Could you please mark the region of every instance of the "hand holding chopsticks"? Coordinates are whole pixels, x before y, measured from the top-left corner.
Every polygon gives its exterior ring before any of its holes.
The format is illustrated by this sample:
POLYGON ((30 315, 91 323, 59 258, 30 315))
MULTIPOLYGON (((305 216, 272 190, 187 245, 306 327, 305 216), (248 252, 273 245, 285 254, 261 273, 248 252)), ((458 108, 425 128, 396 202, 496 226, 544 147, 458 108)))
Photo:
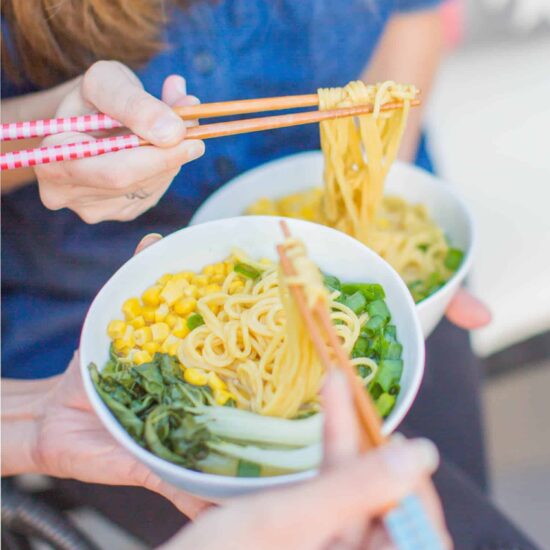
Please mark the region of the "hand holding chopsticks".
MULTIPOLYGON (((121 150, 134 148, 150 144, 135 134, 125 134, 76 143, 57 145, 1 154, 0 160, 0 170, 7 170, 54 162, 91 157, 121 150)), ((311 111, 247 119, 196 126, 189 128, 186 134, 186 139, 206 139, 314 123, 330 119, 353 116, 372 112, 373 105, 366 105, 323 111, 311 111)), ((3 124, 0 131, 0 141, 46 136, 69 131, 84 132, 99 131, 120 128, 124 125, 105 114, 97 113, 84 116, 3 124)), ((305 95, 235 101, 176 108, 176 112, 185 120, 190 120, 257 112, 265 112, 318 105, 317 94, 305 95)), ((402 107, 400 101, 383 104, 382 110, 389 110, 402 107)), ((412 106, 419 105, 419 100, 414 100, 412 106)))
MULTIPOLYGON (((370 395, 361 384, 333 326, 327 304, 319 299, 311 308, 307 303, 303 287, 298 284, 289 283, 290 290, 307 330, 326 372, 333 368, 338 368, 345 376, 353 396, 353 402, 360 431, 361 452, 386 444, 386 440, 381 431, 382 423, 370 395)), ((384 517, 385 525, 392 539, 400 550, 443 550, 445 545, 435 527, 431 523, 418 497, 414 496, 407 496, 401 503, 394 506, 384 517)), ((284 244, 277 247, 283 273, 291 278, 297 274, 290 257, 286 252, 284 244)), ((291 235, 287 224, 283 219, 280 223, 285 238, 289 239, 291 235)))

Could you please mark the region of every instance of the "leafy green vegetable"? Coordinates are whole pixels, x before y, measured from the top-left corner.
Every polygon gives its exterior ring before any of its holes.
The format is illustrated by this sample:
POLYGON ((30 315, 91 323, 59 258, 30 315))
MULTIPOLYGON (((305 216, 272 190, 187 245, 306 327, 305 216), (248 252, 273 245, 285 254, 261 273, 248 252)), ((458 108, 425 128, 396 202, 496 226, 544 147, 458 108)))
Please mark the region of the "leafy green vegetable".
POLYGON ((456 271, 462 263, 464 256, 464 252, 457 248, 449 248, 444 260, 444 264, 446 268, 452 271, 456 271))
POLYGON ((253 280, 258 279, 261 275, 261 271, 247 264, 243 263, 236 263, 233 270, 243 276, 253 280))
POLYGON ((95 364, 91 363, 88 368, 94 385, 100 396, 112 412, 117 419, 134 439, 139 442, 143 434, 144 428, 144 423, 135 413, 118 400, 117 395, 112 390, 112 385, 107 381, 103 382, 95 364))
MULTIPOLYGON (((121 424, 139 444, 166 460, 189 468, 227 475, 237 475, 239 460, 252 465, 256 472, 260 467, 262 474, 270 475, 314 467, 313 462, 319 459, 319 448, 322 430, 322 415, 312 414, 301 420, 290 420, 263 416, 231 407, 216 406, 209 387, 191 385, 184 380, 178 359, 158 352, 152 362, 138 366, 119 361, 116 357, 109 360, 101 374, 93 363, 89 367, 90 375, 100 396, 121 424)), ((249 467, 247 475, 253 475, 253 468, 249 467)))
POLYGON ((202 316, 197 313, 193 313, 188 317, 187 321, 187 325, 190 330, 192 330, 204 324, 204 320, 202 316))

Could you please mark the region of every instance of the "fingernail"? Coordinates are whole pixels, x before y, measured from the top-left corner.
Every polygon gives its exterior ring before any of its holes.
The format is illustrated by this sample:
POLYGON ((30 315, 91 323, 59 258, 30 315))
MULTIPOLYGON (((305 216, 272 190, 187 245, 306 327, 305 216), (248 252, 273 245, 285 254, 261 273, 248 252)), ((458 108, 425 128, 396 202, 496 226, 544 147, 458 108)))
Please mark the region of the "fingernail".
POLYGON ((178 75, 174 80, 175 82, 174 81, 175 88, 178 93, 182 95, 186 95, 187 91, 185 78, 178 75))
POLYGON ((143 237, 136 248, 138 251, 143 249, 153 244, 159 240, 162 239, 162 235, 158 233, 150 233, 143 237))
POLYGON ((326 388, 336 386, 341 387, 345 386, 346 381, 345 377, 341 371, 338 368, 334 367, 329 370, 329 371, 325 377, 323 384, 322 391, 326 391, 326 388))
POLYGON ((187 153, 190 159, 195 159, 201 156, 204 152, 205 147, 203 141, 197 140, 192 140, 187 143, 187 153))
POLYGON ((193 95, 189 95, 185 97, 188 104, 189 105, 197 105, 201 103, 200 99, 197 97, 193 95))
POLYGON ((431 473, 436 470, 439 462, 439 454, 435 445, 427 439, 421 438, 413 440, 392 442, 381 451, 384 459, 386 463, 396 476, 403 478, 407 478, 420 472, 425 471, 431 473))
POLYGON ((175 115, 164 115, 155 123, 151 130, 152 135, 156 141, 162 143, 171 141, 177 137, 181 132, 184 123, 175 115))

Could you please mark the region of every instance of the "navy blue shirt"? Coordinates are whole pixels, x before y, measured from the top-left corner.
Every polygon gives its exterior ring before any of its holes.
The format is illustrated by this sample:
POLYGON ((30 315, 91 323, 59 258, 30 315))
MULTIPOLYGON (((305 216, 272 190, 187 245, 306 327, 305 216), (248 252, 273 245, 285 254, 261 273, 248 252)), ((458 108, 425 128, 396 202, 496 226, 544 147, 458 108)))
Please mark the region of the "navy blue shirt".
MULTIPOLYGON (((49 211, 41 204, 36 185, 29 185, 2 197, 2 342, 2 376, 22 378, 46 377, 63 371, 78 343, 79 330, 88 306, 98 290, 116 269, 129 258, 141 237, 148 232, 169 233, 186 225, 195 209, 216 189, 236 175, 257 165, 281 156, 319 147, 318 127, 311 125, 208 141, 204 157, 184 167, 158 205, 131 223, 109 222, 88 226, 69 210, 49 211)), ((174 72, 187 78, 188 92, 198 96, 202 102, 293 94, 311 93, 320 87, 341 85, 360 77, 390 17, 396 12, 434 7, 440 0, 253 0, 223 0, 215 3, 200 2, 187 11, 174 9, 165 32, 168 47, 137 72, 149 92, 159 97, 164 79, 174 72)), ((28 84, 15 86, 2 74, 2 98, 33 91, 28 84)), ((420 151, 425 165, 428 158, 420 151)))

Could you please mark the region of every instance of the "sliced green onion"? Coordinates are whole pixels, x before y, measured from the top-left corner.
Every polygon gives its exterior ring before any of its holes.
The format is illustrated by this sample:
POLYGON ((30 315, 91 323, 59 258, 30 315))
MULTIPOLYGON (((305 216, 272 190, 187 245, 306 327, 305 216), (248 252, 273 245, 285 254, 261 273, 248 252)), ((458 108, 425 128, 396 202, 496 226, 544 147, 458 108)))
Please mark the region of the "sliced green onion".
POLYGON ((352 351, 352 358, 363 357, 367 356, 368 351, 369 347, 369 342, 367 338, 360 336, 357 340, 352 351))
POLYGON ((385 417, 390 413, 394 405, 396 400, 395 396, 388 393, 384 393, 378 397, 378 398, 375 402, 375 406, 380 416, 385 417))
POLYGON ((389 320, 391 316, 388 308, 384 300, 375 300, 367 305, 367 311, 370 317, 378 316, 382 317, 385 321, 389 320))
POLYGON ((446 268, 452 271, 456 271, 461 264, 463 260, 464 256, 464 252, 462 250, 455 248, 449 248, 449 249, 444 260, 444 264, 446 268))
POLYGON ((380 385, 383 391, 388 392, 392 386, 399 383, 403 369, 403 361, 400 359, 384 359, 379 362, 379 367, 375 378, 375 382, 380 385))
POLYGON ((364 328, 367 333, 372 335, 373 333, 377 332, 382 329, 387 319, 379 315, 374 315, 365 323, 364 328))
POLYGON ((363 294, 358 291, 351 295, 347 295, 343 303, 348 307, 356 314, 358 315, 364 311, 367 305, 367 301, 363 294))
POLYGON ((187 325, 190 330, 192 330, 204 324, 204 320, 202 316, 201 315, 197 313, 193 313, 188 317, 187 321, 187 325))
POLYGON ((386 341, 386 345, 382 352, 382 359, 400 359, 402 354, 403 347, 400 343, 391 341, 386 341))
POLYGON ((385 297, 385 293, 383 288, 380 284, 372 283, 343 283, 342 286, 342 291, 347 294, 352 294, 358 291, 362 293, 367 301, 370 302, 377 300, 383 300, 385 297))
POLYGON ((396 341, 397 334, 396 327, 395 325, 388 325, 385 327, 384 334, 386 340, 390 341, 396 341))
POLYGON ((261 466, 255 463, 240 459, 237 466, 237 477, 260 477, 261 473, 261 466))
POLYGON ((234 267, 234 271, 250 279, 255 280, 261 276, 261 272, 256 268, 244 263, 237 263, 234 267))
POLYGON ((340 291, 342 290, 342 286, 338 278, 334 276, 330 275, 324 275, 324 284, 329 290, 334 291, 340 291))

